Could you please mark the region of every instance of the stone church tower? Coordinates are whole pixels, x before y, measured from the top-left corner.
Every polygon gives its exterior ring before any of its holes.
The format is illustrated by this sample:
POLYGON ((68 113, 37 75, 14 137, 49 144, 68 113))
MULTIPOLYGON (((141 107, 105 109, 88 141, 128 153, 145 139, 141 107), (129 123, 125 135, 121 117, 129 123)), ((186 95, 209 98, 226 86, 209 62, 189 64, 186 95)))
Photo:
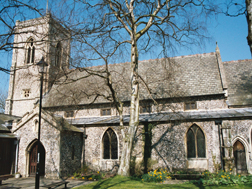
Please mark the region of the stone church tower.
POLYGON ((54 81, 64 73, 68 69, 70 48, 70 35, 68 31, 52 18, 50 14, 45 15, 47 16, 21 22, 19 21, 16 22, 15 34, 10 78, 9 85, 8 97, 6 101, 5 113, 11 115, 22 116, 33 109, 34 105, 38 102, 39 96, 39 89, 40 85, 38 69, 36 64, 41 60, 42 56, 49 66, 46 68, 46 72, 44 80, 45 81, 44 85, 43 94, 49 91, 54 81))

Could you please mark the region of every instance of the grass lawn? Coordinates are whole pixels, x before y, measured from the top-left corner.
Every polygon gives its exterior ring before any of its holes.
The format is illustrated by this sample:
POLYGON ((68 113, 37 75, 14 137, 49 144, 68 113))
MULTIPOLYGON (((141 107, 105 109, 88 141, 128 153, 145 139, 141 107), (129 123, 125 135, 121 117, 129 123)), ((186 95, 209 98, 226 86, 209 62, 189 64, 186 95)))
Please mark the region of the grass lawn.
POLYGON ((135 180, 132 180, 132 179, 128 177, 117 176, 112 178, 111 178, 91 183, 91 184, 80 186, 82 187, 78 187, 75 189, 108 189, 106 188, 113 189, 135 189, 133 188, 142 189, 148 188, 159 189, 165 188, 178 189, 210 189, 214 188, 223 189, 231 189, 229 188, 236 189, 251 189, 252 185, 248 185, 230 186, 217 186, 219 187, 213 186, 199 186, 189 183, 181 184, 169 185, 171 184, 152 183, 148 183, 135 180))

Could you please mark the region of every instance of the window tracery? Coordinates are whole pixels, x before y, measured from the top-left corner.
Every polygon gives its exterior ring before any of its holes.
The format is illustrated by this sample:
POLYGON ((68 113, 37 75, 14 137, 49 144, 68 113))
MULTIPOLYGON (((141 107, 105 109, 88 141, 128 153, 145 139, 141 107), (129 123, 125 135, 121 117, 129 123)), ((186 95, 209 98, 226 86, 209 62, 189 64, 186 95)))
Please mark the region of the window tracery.
POLYGON ((103 140, 102 139, 103 143, 103 159, 118 159, 118 146, 117 137, 114 131, 110 128, 104 133, 103 140))
POLYGON ((205 146, 205 137, 203 132, 201 129, 201 128, 194 124, 189 129, 187 133, 187 157, 190 158, 204 158, 206 157, 205 146))
POLYGON ((56 47, 55 54, 55 66, 58 67, 60 66, 62 57, 62 50, 60 42, 58 42, 56 47))
POLYGON ((27 51, 26 62, 27 64, 32 63, 34 63, 35 55, 35 49, 34 42, 33 38, 30 38, 27 43, 27 51))

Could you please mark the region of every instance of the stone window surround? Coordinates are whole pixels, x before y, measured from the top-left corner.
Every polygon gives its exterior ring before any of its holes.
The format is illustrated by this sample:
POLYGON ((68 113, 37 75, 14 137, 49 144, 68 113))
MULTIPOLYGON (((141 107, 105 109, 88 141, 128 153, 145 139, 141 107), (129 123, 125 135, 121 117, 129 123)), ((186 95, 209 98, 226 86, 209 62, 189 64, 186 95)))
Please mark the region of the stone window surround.
POLYGON ((31 91, 30 89, 23 89, 23 96, 26 98, 30 97, 31 91))
POLYGON ((111 108, 105 108, 100 110, 100 115, 103 116, 110 116, 111 114, 111 108))
POLYGON ((152 106, 150 105, 144 105, 140 106, 140 113, 152 113, 152 106))
POLYGON ((54 63, 56 67, 60 68, 61 63, 62 59, 62 46, 60 42, 58 42, 55 48, 55 63, 54 63))
POLYGON ((118 151, 120 151, 119 144, 120 144, 119 137, 114 129, 110 127, 108 127, 102 134, 101 140, 100 151, 100 158, 101 162, 111 161, 114 162, 112 161, 117 161, 119 160, 119 156, 120 152, 118 151), (104 159, 103 156, 104 155, 103 152, 104 154, 103 140, 105 134, 109 129, 113 129, 112 130, 114 133, 116 137, 117 141, 117 159, 104 159))
POLYGON ((69 118, 70 117, 74 117, 74 113, 75 114, 73 110, 68 110, 70 111, 65 111, 64 113, 64 117, 69 118))
POLYGON ((26 53, 25 64, 30 64, 34 63, 35 59, 35 49, 34 40, 31 36, 30 38, 28 38, 26 46, 26 53))
MULTIPOLYGON (((203 159, 207 160, 207 148, 206 144, 207 144, 206 140, 206 136, 202 128, 198 125, 194 123, 194 124, 191 125, 186 132, 185 142, 186 152, 186 156, 187 160, 192 160, 194 161, 198 159, 199 160, 203 160, 203 159), (205 157, 198 157, 196 146, 195 145, 195 149, 196 157, 188 157, 187 137, 188 132, 194 125, 198 127, 202 132, 204 136, 205 144, 204 151, 205 149, 205 157)), ((197 137, 196 140, 195 142, 197 142, 197 137)))
POLYGON ((72 151, 71 155, 71 159, 74 160, 75 158, 75 149, 73 144, 72 146, 72 148, 71 153, 72 151))
POLYGON ((37 134, 38 130, 39 123, 37 119, 35 119, 34 122, 34 132, 36 132, 37 134))
POLYGON ((195 101, 191 101, 189 102, 185 102, 184 104, 184 108, 185 112, 187 110, 197 110, 197 102, 195 101))

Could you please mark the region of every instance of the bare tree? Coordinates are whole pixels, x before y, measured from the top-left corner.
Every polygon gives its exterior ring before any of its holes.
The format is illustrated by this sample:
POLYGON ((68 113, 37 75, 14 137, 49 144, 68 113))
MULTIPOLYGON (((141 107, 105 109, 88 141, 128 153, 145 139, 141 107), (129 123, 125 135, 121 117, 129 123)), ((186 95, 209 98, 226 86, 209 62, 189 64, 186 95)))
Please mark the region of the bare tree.
MULTIPOLYGON (((86 78, 94 75, 104 79, 105 83, 109 90, 105 93, 101 93, 93 90, 91 94, 85 93, 88 95, 95 95, 94 102, 98 97, 102 97, 112 101, 120 116, 120 126, 123 139, 123 146, 118 174, 123 175, 129 175, 131 152, 136 131, 139 124, 139 86, 140 82, 149 92, 150 97, 154 100, 153 95, 146 82, 139 73, 139 65, 138 60, 140 54, 144 54, 152 49, 156 49, 155 54, 162 56, 167 57, 167 52, 175 49, 177 45, 185 46, 192 45, 200 45, 205 37, 204 35, 206 20, 216 9, 215 5, 209 0, 145 0, 111 0, 87 1, 79 0, 71 1, 61 0, 58 6, 57 10, 54 14, 56 19, 66 28, 71 30, 73 43, 72 54, 75 59, 73 66, 85 66, 90 65, 104 64, 105 66, 100 70, 89 68, 84 68, 79 70, 87 72, 86 78), (123 118, 123 103, 118 93, 114 78, 112 76, 109 64, 114 62, 124 60, 131 62, 128 69, 130 92, 130 119, 128 127, 124 127, 123 118), (69 10, 64 12, 63 10, 69 10)), ((6 11, 6 16, 1 19, 2 24, 7 28, 6 32, 0 35, 1 50, 9 50, 14 47, 10 40, 15 33, 14 27, 15 25, 14 19, 8 17, 8 11, 6 11)), ((25 4, 16 0, 12 0, 10 5, 5 7, 2 12, 10 8, 18 8, 18 13, 25 13, 20 9, 24 7, 34 11, 39 12, 35 5, 25 4)))
POLYGON ((241 15, 245 15, 246 17, 247 22, 248 26, 248 32, 247 41, 250 48, 251 55, 252 53, 252 1, 250 0, 241 1, 235 0, 228 0, 223 8, 223 9, 221 12, 228 16, 232 17, 236 17, 241 15))
POLYGON ((5 109, 5 101, 7 97, 7 91, 0 90, 0 113, 4 113, 5 109))
MULTIPOLYGON (((4 1, 0 1, 0 28, 1 26, 0 35, 0 51, 10 51, 15 47, 13 41, 14 35, 16 35, 15 26, 16 20, 24 20, 28 18, 34 17, 36 15, 42 15, 41 12, 42 10, 38 9, 38 5, 36 1, 36 0, 31 1, 27 0, 22 1, 16 0, 6 0, 4 1)), ((5 67, 8 65, 0 65, 0 71, 2 71, 6 73, 7 73, 11 72, 5 67)))
POLYGON ((249 47, 250 45, 250 51, 252 55, 252 1, 250 0, 246 0, 246 17, 248 25, 248 34, 247 39, 249 47))
MULTIPOLYGON (((110 97, 119 113, 120 119, 121 132, 123 137, 123 146, 118 174, 123 175, 129 175, 131 153, 132 151, 132 146, 137 128, 139 123, 139 84, 143 83, 148 90, 147 82, 139 75, 138 66, 139 53, 143 54, 154 47, 158 47, 158 54, 162 53, 166 57, 168 51, 172 51, 177 44, 184 46, 192 44, 199 46, 204 38, 205 22, 207 17, 217 8, 209 1, 205 0, 179 0, 175 1, 165 0, 150 1, 124 0, 103 0, 96 3, 87 1, 75 1, 74 5, 66 3, 68 7, 74 6, 71 12, 71 19, 66 19, 62 18, 62 23, 67 27, 71 28, 74 47, 79 50, 73 54, 78 58, 77 66, 82 64, 80 63, 96 62, 105 64, 104 70, 100 70, 84 69, 90 74, 98 75, 106 80, 106 84, 109 88, 110 92, 110 97), (128 127, 124 127, 122 112, 123 112, 123 104, 116 90, 110 70, 109 63, 115 63, 115 61, 124 59, 129 60, 130 56, 129 79, 130 85, 130 119, 128 127), (129 56, 125 58, 129 53, 129 56)), ((149 89, 150 96, 153 95, 149 89)))

